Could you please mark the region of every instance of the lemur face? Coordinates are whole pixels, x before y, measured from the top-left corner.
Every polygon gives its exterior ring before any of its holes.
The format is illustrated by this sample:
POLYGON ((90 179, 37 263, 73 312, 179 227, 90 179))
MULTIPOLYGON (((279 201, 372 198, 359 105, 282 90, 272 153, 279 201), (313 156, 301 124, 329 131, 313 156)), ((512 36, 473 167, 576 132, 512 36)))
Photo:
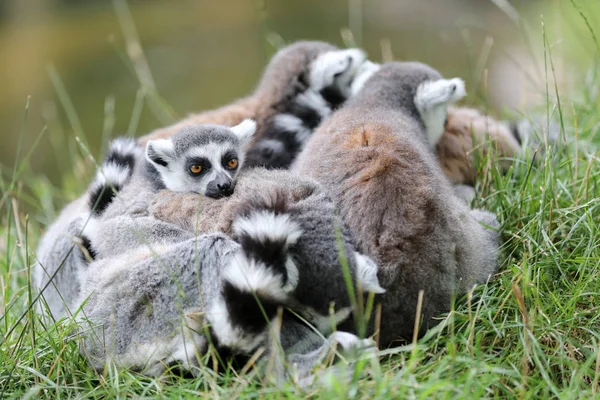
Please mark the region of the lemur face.
POLYGON ((366 55, 361 49, 346 49, 348 50, 329 51, 318 56, 312 63, 310 67, 310 80, 311 88, 321 93, 326 100, 330 102, 334 106, 346 100, 351 94, 351 89, 352 83, 357 72, 361 66, 367 59, 366 55))
POLYGON ((238 125, 230 128, 217 125, 192 125, 184 128, 169 139, 149 141, 146 148, 146 158, 156 169, 160 174, 164 184, 169 190, 180 192, 195 192, 211 198, 220 198, 229 196, 233 193, 238 173, 244 161, 246 148, 256 129, 256 123, 252 120, 246 120, 238 125))

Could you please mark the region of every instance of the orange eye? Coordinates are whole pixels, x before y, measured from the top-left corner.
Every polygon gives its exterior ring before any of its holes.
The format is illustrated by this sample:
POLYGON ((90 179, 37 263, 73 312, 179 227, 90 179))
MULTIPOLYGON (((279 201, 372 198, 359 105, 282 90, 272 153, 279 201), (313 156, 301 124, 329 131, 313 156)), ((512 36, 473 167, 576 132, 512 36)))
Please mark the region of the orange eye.
POLYGON ((234 158, 233 158, 229 160, 227 164, 228 167, 234 169, 232 168, 236 168, 238 165, 238 159, 234 158))
POLYGON ((195 164, 190 167, 190 172, 192 172, 194 174, 198 174, 202 172, 202 166, 200 165, 195 164))

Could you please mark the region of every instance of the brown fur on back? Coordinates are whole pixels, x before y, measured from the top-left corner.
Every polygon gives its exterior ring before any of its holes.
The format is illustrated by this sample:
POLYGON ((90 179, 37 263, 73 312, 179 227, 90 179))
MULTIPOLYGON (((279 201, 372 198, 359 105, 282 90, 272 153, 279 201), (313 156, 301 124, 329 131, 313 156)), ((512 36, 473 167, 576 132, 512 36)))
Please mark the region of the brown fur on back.
POLYGON ((403 97, 395 93, 391 96, 388 91, 401 90, 406 85, 419 84, 398 79, 394 84, 380 80, 366 92, 368 96, 363 104, 360 92, 352 101, 331 116, 312 136, 293 168, 297 174, 314 178, 328 190, 360 251, 374 258, 379 264, 379 281, 388 292, 377 297, 382 304, 381 345, 386 346, 399 339, 410 339, 412 335, 419 290, 425 290, 421 333, 435 323, 434 318, 449 309, 454 293, 463 293, 470 284, 483 281, 495 271, 497 244, 494 235, 488 232, 470 215, 470 211, 455 195, 426 141, 422 123, 413 117, 407 104, 394 109, 393 104, 403 97), (379 106, 372 95, 378 89, 381 93, 379 106))

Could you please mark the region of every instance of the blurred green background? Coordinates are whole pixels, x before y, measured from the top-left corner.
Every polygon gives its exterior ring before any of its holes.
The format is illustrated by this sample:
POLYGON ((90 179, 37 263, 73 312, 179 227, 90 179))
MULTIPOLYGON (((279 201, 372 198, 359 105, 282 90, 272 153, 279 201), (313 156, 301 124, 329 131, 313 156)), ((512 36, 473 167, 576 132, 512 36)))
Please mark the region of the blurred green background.
MULTIPOLYGON (((85 137, 92 154, 99 155, 108 138, 127 132, 139 135, 192 112, 219 106, 250 92, 277 46, 299 39, 321 39, 343 46, 355 43, 365 48, 373 60, 414 59, 431 64, 447 76, 461 76, 468 82, 470 103, 481 105, 494 114, 507 109, 523 110, 545 103, 546 73, 551 67, 544 59, 543 21, 560 91, 569 91, 574 85, 582 83, 592 64, 589 54, 595 46, 581 17, 568 0, 545 1, 467 0, 218 0, 131 0, 127 2, 102 0, 2 0, 0 4, 0 161, 6 179, 17 156, 17 143, 22 139, 21 157, 33 144, 43 127, 48 127, 30 158, 30 173, 45 174, 53 184, 60 186, 62 174, 73 166, 68 151, 78 147, 74 139, 76 134, 85 137), (153 93, 136 101, 140 85, 128 56, 139 56, 134 47, 127 47, 124 32, 135 25, 158 93, 170 107, 162 108, 152 107, 153 93), (67 93, 74 108, 65 112, 67 93), (23 121, 28 96, 30 103, 25 125, 23 121)), ((592 26, 600 28, 597 0, 577 1, 592 26)))

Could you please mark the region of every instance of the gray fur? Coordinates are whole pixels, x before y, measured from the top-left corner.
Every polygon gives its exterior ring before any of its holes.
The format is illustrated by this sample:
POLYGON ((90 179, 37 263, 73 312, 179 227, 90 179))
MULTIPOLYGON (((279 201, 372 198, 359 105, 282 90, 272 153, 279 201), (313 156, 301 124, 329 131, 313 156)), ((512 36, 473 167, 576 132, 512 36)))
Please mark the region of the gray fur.
MULTIPOLYGON (((176 364, 179 368, 195 374, 209 348, 209 343, 219 344, 219 336, 206 336, 212 321, 205 311, 221 298, 222 290, 220 276, 223 268, 239 250, 239 245, 221 234, 203 235, 203 236, 153 251, 139 250, 91 264, 92 268, 83 283, 83 292, 92 294, 81 298, 85 303, 80 319, 82 330, 81 350, 95 369, 102 370, 112 363, 154 376, 160 376, 168 368, 176 364)), ((274 356, 276 363, 268 376, 280 384, 287 376, 300 379, 300 384, 306 386, 312 382, 311 369, 323 360, 335 342, 340 342, 343 352, 368 343, 348 334, 335 333, 325 340, 311 329, 293 320, 285 320, 281 334, 275 334, 275 339, 280 342, 282 355, 278 346, 270 347, 262 358, 261 366, 274 356)), ((270 336, 275 331, 269 327, 270 336)))
MULTIPOLYGON (((206 349, 206 338, 201 335, 195 336, 183 326, 191 321, 181 316, 191 313, 199 314, 211 308, 206 299, 217 299, 221 294, 220 274, 226 269, 238 247, 236 243, 222 235, 204 236, 157 248, 157 240, 164 241, 166 236, 155 226, 165 226, 167 222, 157 221, 150 216, 128 215, 114 216, 117 208, 129 213, 121 201, 115 201, 107 211, 99 231, 110 241, 117 237, 135 247, 137 243, 128 239, 134 235, 126 232, 126 225, 138 230, 141 226, 148 236, 144 240, 147 245, 119 257, 109 257, 92 264, 81 294, 82 301, 92 292, 84 308, 85 315, 94 324, 103 327, 102 335, 92 332, 85 333, 84 349, 96 368, 100 368, 113 359, 129 367, 140 369, 149 374, 161 374, 165 365, 176 360, 187 370, 197 363, 175 357, 186 353, 185 339, 191 340, 201 355, 206 349), (198 299, 198 279, 204 303, 187 303, 176 313, 174 296, 182 290, 186 298, 198 299), (140 298, 156 299, 151 305, 142 307, 140 298), (106 343, 112 343, 111 354, 106 352, 106 343), (200 272, 200 279, 194 275, 194 264, 200 272), (162 254, 160 258, 152 257, 154 253, 162 254), (148 308, 153 312, 139 312, 148 308)), ((244 190, 237 190, 234 198, 227 201, 204 199, 210 214, 211 206, 221 208, 221 217, 231 224, 243 210, 243 206, 270 191, 275 190, 292 202, 287 211, 304 233, 289 251, 299 270, 299 281, 288 301, 282 304, 298 312, 315 325, 319 325, 329 314, 331 305, 336 311, 350 308, 350 303, 337 250, 338 240, 342 240, 344 253, 348 256, 349 272, 356 285, 359 278, 377 286, 376 269, 366 277, 358 271, 352 243, 341 231, 338 239, 333 204, 314 182, 300 179, 282 171, 268 171, 260 169, 241 174, 239 184, 244 190), (234 209, 227 207, 232 201, 234 209), (323 297, 314 293, 326 293, 323 297)), ((310 354, 305 357, 297 354, 293 358, 303 377, 308 375, 314 363, 322 359, 321 353, 329 351, 331 341, 323 341, 312 334, 304 339, 312 343, 310 354)), ((286 337, 283 343, 295 343, 303 338, 295 336, 295 340, 286 337)), ((110 247, 99 245, 99 255, 103 254, 102 249, 110 247)), ((126 196, 132 193, 125 190, 120 194, 126 196)), ((214 340, 224 340, 218 336, 214 340)))
POLYGON ((135 250, 120 256, 100 260, 90 265, 90 271, 82 286, 82 302, 86 301, 82 312, 89 325, 82 323, 86 331, 83 335, 82 350, 95 369, 102 370, 108 362, 116 362, 121 366, 136 369, 151 375, 158 375, 175 362, 181 363, 183 368, 193 372, 198 363, 197 355, 205 354, 209 343, 204 333, 207 323, 201 312, 220 296, 220 270, 239 246, 223 235, 208 235, 189 240, 167 247, 135 250))
MULTIPOLYGON (((131 185, 121 192, 117 200, 106 210, 102 225, 103 238, 93 241, 101 257, 106 255, 103 251, 118 245, 117 241, 133 242, 133 247, 144 244, 148 239, 135 234, 126 233, 125 229, 139 230, 136 220, 142 219, 145 232, 157 232, 157 226, 173 224, 188 232, 197 234, 221 231, 231 236, 233 223, 239 214, 251 204, 277 191, 289 200, 289 213, 304 233, 290 250, 300 273, 300 281, 295 291, 303 306, 311 307, 321 315, 328 315, 330 302, 335 302, 337 306, 348 305, 346 287, 341 271, 338 240, 343 244, 342 250, 347 259, 351 271, 355 270, 355 248, 342 223, 336 216, 334 204, 329 197, 316 182, 295 176, 286 171, 268 170, 257 168, 240 173, 237 189, 232 196, 226 199, 211 199, 192 194, 172 194, 168 202, 150 206, 153 215, 141 218, 143 214, 131 214, 128 198, 138 196, 137 180, 132 178, 131 185), (127 214, 131 217, 129 225, 122 216, 127 214), (170 215, 185 216, 184 218, 169 219, 170 215)), ((150 198, 142 194, 141 198, 150 198)))

